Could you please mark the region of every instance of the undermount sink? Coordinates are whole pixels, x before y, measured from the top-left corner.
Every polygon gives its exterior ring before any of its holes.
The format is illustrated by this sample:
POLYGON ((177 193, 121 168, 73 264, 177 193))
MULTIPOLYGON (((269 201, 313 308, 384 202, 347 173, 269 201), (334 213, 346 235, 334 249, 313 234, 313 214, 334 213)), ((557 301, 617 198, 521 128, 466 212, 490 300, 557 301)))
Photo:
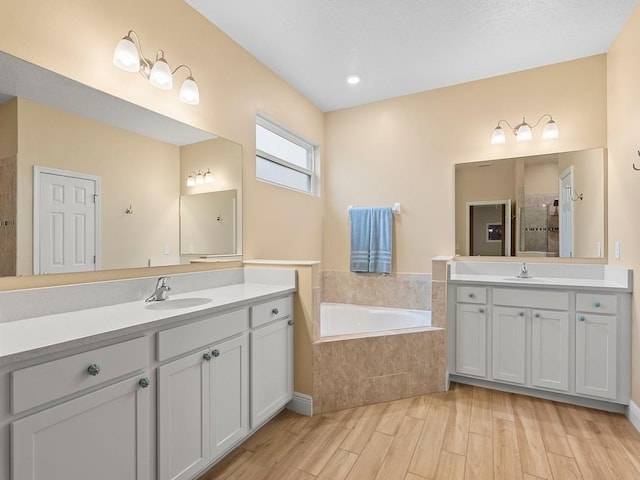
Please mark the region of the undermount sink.
POLYGON ((145 308, 151 310, 170 310, 186 308, 204 305, 208 303, 212 302, 212 299, 206 298, 195 298, 189 298, 171 299, 159 301, 150 302, 145 308))

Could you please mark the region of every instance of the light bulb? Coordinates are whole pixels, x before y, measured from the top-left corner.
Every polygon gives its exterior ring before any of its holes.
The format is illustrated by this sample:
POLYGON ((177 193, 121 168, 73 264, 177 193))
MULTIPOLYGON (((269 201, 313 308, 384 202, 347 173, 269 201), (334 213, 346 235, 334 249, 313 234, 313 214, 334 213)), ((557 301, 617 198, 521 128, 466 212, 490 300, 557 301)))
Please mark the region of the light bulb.
POLYGON ((523 123, 517 128, 516 139, 518 142, 525 141, 530 141, 532 138, 532 133, 531 128, 527 123, 523 123))
POLYGON ((506 138, 503 128, 498 125, 494 130, 491 137, 491 144, 503 144, 506 142, 506 138))
POLYGON ((133 72, 138 72, 140 69, 140 58, 136 47, 131 37, 127 35, 118 42, 115 48, 113 56, 113 64, 124 71, 133 72))
POLYGON ((149 80, 151 84, 160 89, 169 90, 173 88, 173 84, 171 70, 168 64, 164 58, 162 56, 156 60, 151 70, 149 80))
POLYGON ((179 94, 179 99, 183 102, 192 105, 199 105, 199 91, 198 86, 193 77, 189 76, 182 84, 179 94))
POLYGON ((543 131, 542 138, 545 139, 557 139, 559 136, 559 130, 557 124, 551 119, 545 126, 543 131))

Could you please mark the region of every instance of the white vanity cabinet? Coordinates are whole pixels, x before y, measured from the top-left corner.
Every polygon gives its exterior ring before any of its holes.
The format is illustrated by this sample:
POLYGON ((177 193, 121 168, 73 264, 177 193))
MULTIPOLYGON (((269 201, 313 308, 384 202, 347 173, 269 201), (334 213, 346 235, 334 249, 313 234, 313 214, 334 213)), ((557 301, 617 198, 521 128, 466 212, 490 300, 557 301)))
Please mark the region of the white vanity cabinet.
POLYGON ((568 312, 544 310, 532 310, 531 315, 531 384, 534 386, 563 392, 567 392, 569 388, 569 374, 570 340, 569 330, 570 320, 568 312))
POLYGON ((525 384, 525 368, 526 346, 525 340, 526 332, 525 328, 526 313, 524 309, 511 307, 494 307, 492 317, 492 379, 499 380, 520 384, 525 384))
POLYGON ((487 351, 486 353, 487 321, 486 288, 476 287, 460 287, 457 292, 456 319, 456 371, 469 375, 484 378, 486 374, 487 351))
POLYGON ((162 480, 191 478, 248 434, 249 424, 249 384, 248 309, 243 310, 213 317, 165 331, 159 332, 159 358, 175 353, 177 348, 188 349, 195 345, 211 342, 209 346, 160 366, 158 372, 158 478, 162 480), (219 339, 222 335, 231 335, 231 338, 219 339))
POLYGON ((150 480, 151 420, 151 401, 154 389, 148 369, 149 359, 149 342, 144 337, 24 368, 12 372, 12 410, 17 412, 40 409, 11 423, 12 480, 67 480, 77 478, 139 480, 150 480), (74 397, 61 403, 51 403, 69 396, 74 397), (114 384, 111 379, 129 375, 114 384), (57 387, 38 392, 49 384, 57 387))
POLYGON ((291 295, 283 298, 252 307, 251 318, 251 428, 255 428, 263 424, 286 405, 293 398, 293 334, 292 301, 291 295))

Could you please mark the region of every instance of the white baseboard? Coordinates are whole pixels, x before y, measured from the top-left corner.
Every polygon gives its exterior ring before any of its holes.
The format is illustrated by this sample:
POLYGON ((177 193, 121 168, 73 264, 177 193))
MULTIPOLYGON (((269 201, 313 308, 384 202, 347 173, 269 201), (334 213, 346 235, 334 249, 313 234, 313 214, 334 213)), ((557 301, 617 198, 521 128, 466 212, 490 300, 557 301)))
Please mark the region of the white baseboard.
POLYGON ((640 407, 635 403, 631 400, 629 404, 627 412, 627 416, 631 422, 639 432, 640 430, 640 407))
POLYGON ((286 408, 300 414, 308 416, 313 416, 313 400, 310 395, 294 392, 292 400, 286 405, 286 408))

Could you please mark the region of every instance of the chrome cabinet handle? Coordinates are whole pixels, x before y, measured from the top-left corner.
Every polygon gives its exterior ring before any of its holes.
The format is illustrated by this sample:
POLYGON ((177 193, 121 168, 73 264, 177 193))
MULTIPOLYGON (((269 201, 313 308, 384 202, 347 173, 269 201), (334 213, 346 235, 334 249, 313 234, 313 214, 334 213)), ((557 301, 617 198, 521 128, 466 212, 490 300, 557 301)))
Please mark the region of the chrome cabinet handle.
POLYGON ((597 302, 593 302, 595 303, 593 304, 595 308, 599 308, 601 307, 601 303, 596 301, 597 302))
POLYGON ((220 356, 220 351, 218 349, 214 349, 212 352, 213 357, 217 357, 216 358, 220 356))
POLYGON ((585 321, 585 317, 584 315, 580 315, 578 318, 579 321, 585 321))
POLYGON ((203 359, 206 361, 210 361, 211 359, 212 358, 210 353, 207 352, 203 354, 203 359))
POLYGON ((92 364, 87 368, 87 372, 92 376, 97 376, 100 372, 100 366, 97 364, 92 364))
POLYGON ((279 313, 279 312, 278 308, 273 308, 271 313, 274 315, 278 315, 279 313))
POLYGON ((145 388, 149 387, 150 383, 150 379, 147 377, 142 377, 144 378, 140 379, 138 383, 141 388, 145 388))
POLYGON ((288 322, 288 323, 289 326, 293 326, 294 324, 294 322, 291 318, 288 322))

